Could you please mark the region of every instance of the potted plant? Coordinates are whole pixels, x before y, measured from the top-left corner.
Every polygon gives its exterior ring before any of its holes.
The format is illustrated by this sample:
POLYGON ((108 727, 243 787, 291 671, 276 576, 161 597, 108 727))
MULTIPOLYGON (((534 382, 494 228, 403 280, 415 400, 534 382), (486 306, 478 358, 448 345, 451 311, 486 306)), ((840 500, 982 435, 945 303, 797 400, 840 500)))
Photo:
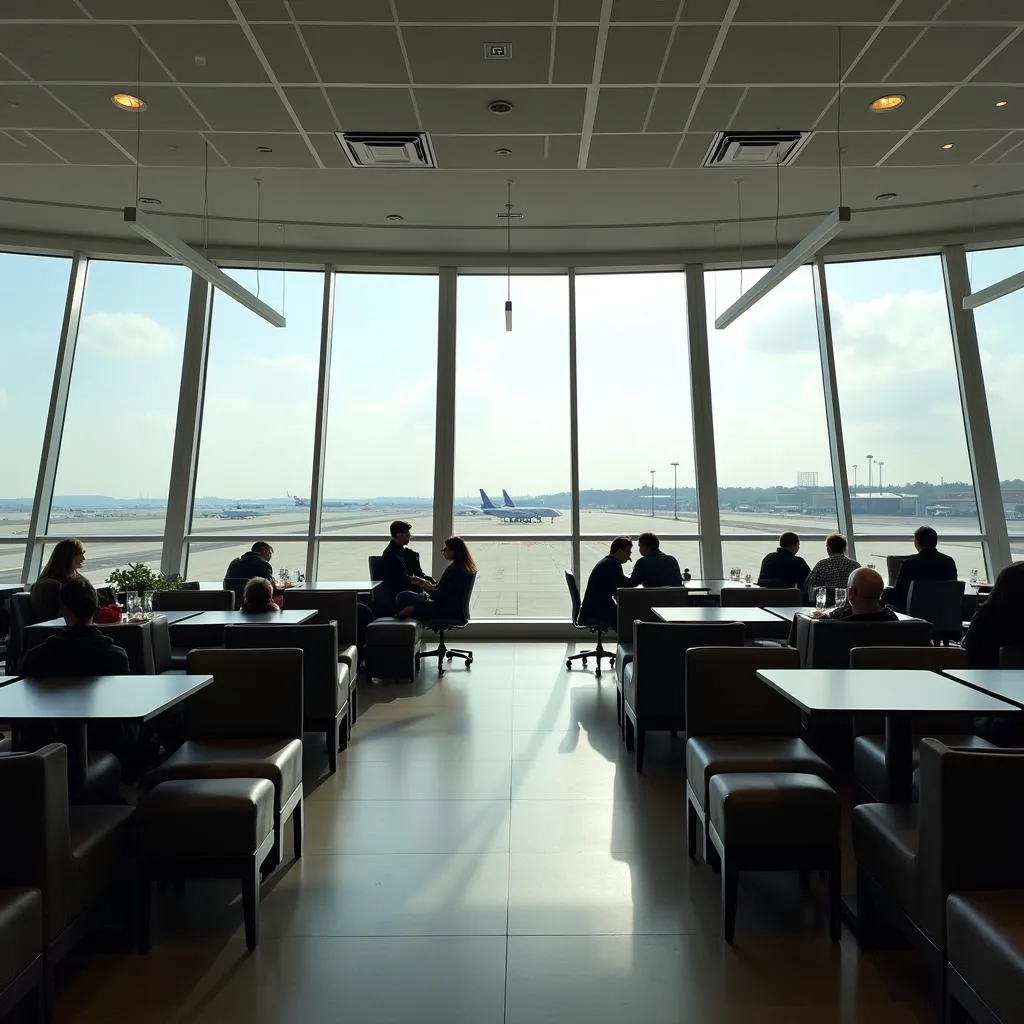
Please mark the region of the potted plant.
POLYGON ((118 594, 133 591, 141 595, 148 591, 159 591, 179 589, 184 581, 180 575, 169 577, 143 563, 129 563, 127 568, 110 571, 107 582, 111 590, 118 594))

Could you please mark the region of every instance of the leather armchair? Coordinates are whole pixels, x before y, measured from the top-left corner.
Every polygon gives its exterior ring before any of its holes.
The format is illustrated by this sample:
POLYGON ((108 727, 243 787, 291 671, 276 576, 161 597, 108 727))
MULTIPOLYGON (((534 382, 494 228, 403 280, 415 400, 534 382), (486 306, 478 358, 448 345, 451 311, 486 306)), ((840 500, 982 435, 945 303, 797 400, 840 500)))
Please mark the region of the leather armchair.
MULTIPOLYGON (((131 674, 150 675, 155 674, 152 633, 150 621, 103 624, 96 627, 104 634, 110 637, 115 645, 124 649, 128 657, 131 674)), ((63 627, 34 625, 25 629, 25 651, 43 642, 51 636, 62 632, 63 627)))
POLYGON ((634 627, 634 660, 626 669, 623 685, 623 712, 626 748, 635 750, 636 771, 642 771, 646 732, 653 730, 681 731, 686 729, 685 656, 689 648, 702 646, 741 647, 744 642, 745 631, 742 623, 653 623, 635 622, 634 627))
POLYGON ((1019 669, 1024 668, 1024 647, 1005 646, 1000 648, 999 653, 999 664, 1001 668, 1012 669, 1019 669))
POLYGON ((42 997, 43 962, 42 925, 42 895, 37 888, 0 885, 0 1019, 16 1007, 34 990, 42 997))
POLYGON ((263 625, 232 625, 225 629, 225 645, 227 649, 260 649, 280 647, 296 648, 302 650, 303 698, 303 724, 305 732, 324 733, 330 772, 337 771, 337 751, 346 747, 350 733, 349 714, 350 667, 346 662, 339 662, 338 641, 335 622, 324 625, 267 626, 263 625))
POLYGON ((181 589, 177 590, 155 591, 153 599, 154 611, 182 611, 233 610, 235 606, 235 594, 229 590, 212 590, 181 589))
POLYGON ((354 592, 318 591, 297 588, 287 591, 284 599, 286 609, 315 610, 317 614, 310 624, 322 625, 332 622, 336 624, 339 649, 343 650, 352 645, 356 645, 358 640, 358 595, 354 592))
POLYGON ((692 603, 693 591, 683 587, 672 587, 644 588, 620 588, 617 592, 617 623, 616 630, 618 639, 615 668, 617 688, 621 691, 625 666, 634 660, 633 625, 634 621, 655 622, 660 621, 653 615, 652 608, 656 606, 667 607, 689 607, 692 603))
POLYGON ((9 605, 11 618, 6 657, 6 673, 10 675, 15 674, 21 657, 25 649, 25 639, 24 634, 26 627, 38 621, 32 605, 31 596, 28 592, 11 594, 9 605))
POLYGON ((840 620, 815 619, 800 615, 796 618, 797 630, 797 648, 800 652, 802 668, 849 668, 849 653, 855 647, 901 646, 928 646, 930 642, 931 626, 922 620, 906 620, 895 622, 852 622, 840 620))
POLYGON ((0 885, 39 889, 42 898, 41 933, 44 952, 44 988, 48 1004, 52 999, 55 963, 69 951, 85 931, 89 915, 127 875, 130 840, 127 824, 135 808, 128 806, 68 806, 66 747, 53 743, 31 753, 0 756, 0 819, 5 824, 0 834, 0 885))

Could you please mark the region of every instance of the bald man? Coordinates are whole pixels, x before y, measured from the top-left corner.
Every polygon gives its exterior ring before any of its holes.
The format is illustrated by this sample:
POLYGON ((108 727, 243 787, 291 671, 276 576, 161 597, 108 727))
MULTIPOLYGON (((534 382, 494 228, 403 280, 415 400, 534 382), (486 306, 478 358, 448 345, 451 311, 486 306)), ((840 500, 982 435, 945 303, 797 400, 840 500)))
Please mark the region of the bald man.
POLYGON ((880 574, 873 569, 863 567, 854 571, 849 577, 847 585, 847 603, 834 610, 827 617, 832 619, 853 622, 883 622, 898 621, 898 616, 893 609, 883 604, 881 599, 884 588, 884 582, 880 574))

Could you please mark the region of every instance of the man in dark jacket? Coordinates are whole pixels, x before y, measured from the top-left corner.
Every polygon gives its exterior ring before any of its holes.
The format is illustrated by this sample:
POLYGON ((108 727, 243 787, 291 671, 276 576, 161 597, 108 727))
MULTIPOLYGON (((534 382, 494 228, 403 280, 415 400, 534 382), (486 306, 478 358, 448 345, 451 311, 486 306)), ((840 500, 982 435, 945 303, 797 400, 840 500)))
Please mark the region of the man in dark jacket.
POLYGON ((399 592, 413 590, 431 590, 436 582, 422 571, 419 554, 408 546, 411 540, 411 524, 404 521, 393 521, 390 527, 391 540, 382 553, 382 585, 374 589, 373 597, 375 614, 389 616, 395 613, 394 603, 399 592))
POLYGON ((938 533, 930 526, 921 526, 914 532, 914 545, 918 553, 902 562, 895 585, 886 592, 885 600, 897 610, 905 613, 911 583, 916 580, 937 581, 952 581, 957 579, 957 567, 954 558, 937 551, 938 533))
MULTIPOLYGON (((257 578, 268 579, 273 585, 275 581, 273 569, 270 560, 274 553, 271 545, 263 541, 256 541, 248 552, 230 562, 223 583, 224 589, 233 591, 235 595, 235 608, 241 607, 245 585, 250 579, 257 578)), ((275 592, 280 593, 275 584, 275 592)))
POLYGON ((666 554, 660 550, 660 540, 654 533, 644 532, 638 538, 638 545, 641 557, 636 562, 629 581, 631 586, 657 587, 682 586, 682 578, 678 562, 674 556, 666 554))
POLYGON ((776 551, 765 556, 762 562, 757 582, 758 586, 787 588, 792 587, 802 588, 811 570, 806 561, 797 554, 800 548, 800 539, 795 533, 786 531, 780 536, 779 545, 776 551))
POLYGON ((632 543, 628 537, 620 536, 611 542, 610 553, 595 565, 589 576, 580 611, 580 624, 607 624, 608 628, 615 628, 617 616, 616 607, 613 599, 620 588, 630 588, 635 585, 626 577, 622 566, 631 559, 632 543))

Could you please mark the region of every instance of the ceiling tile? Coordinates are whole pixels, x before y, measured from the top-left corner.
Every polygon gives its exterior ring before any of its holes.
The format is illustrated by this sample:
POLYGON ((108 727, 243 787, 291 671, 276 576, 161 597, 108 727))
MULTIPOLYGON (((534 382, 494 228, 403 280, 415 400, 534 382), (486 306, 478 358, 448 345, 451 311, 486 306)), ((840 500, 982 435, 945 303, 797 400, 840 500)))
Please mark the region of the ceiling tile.
POLYGON ((272 87, 256 88, 215 88, 185 89, 186 94, 217 132, 237 131, 276 131, 295 132, 294 123, 272 87))
POLYGON ((263 21, 291 22, 284 5, 284 0, 237 0, 242 15, 250 22, 263 21))
POLYGON ((997 147, 992 156, 996 162, 1003 163, 1024 163, 1024 132, 1018 132, 1009 140, 1010 144, 1005 147, 1001 146, 997 147))
MULTIPOLYGON (((299 83, 316 81, 316 75, 304 50, 297 30, 293 26, 279 25, 253 25, 253 32, 270 65, 278 82, 299 83)), ((306 32, 315 33, 316 28, 307 27, 306 32)))
MULTIPOLYGON (((844 150, 842 157, 843 167, 871 167, 903 137, 899 132, 861 132, 843 136, 842 143, 844 150)), ((836 140, 834 132, 821 131, 814 134, 795 160, 794 166, 837 168, 836 140)))
POLYGON ((8 81, 28 81, 28 77, 19 70, 0 53, 0 77, 8 81))
POLYGON ((305 34, 306 42, 323 82, 356 83, 408 82, 407 75, 397 33, 393 27, 379 26, 357 26, 351 27, 318 26, 316 30, 305 34))
POLYGON ((775 22, 792 21, 830 23, 871 22, 876 23, 882 19, 892 5, 892 0, 858 0, 852 7, 849 0, 772 0, 769 11, 762 0, 742 0, 733 23, 771 21, 775 22))
POLYGON ((85 20, 86 16, 81 9, 71 0, 4 0, 2 11, 3 17, 9 19, 19 19, 48 20, 52 19, 71 20, 85 20))
POLYGON ((687 0, 683 8, 681 22, 722 22, 728 8, 730 0, 687 0))
POLYGON ((613 0, 611 22, 674 22, 679 5, 678 2, 668 2, 668 0, 613 0))
POLYGON ((587 163, 588 168, 665 168, 669 167, 679 141, 679 135, 656 135, 617 134, 613 135, 593 135, 587 163))
POLYGON ((653 83, 657 80, 670 35, 670 29, 666 26, 613 26, 609 28, 601 78, 603 83, 653 83))
POLYGON ((137 127, 143 134, 151 130, 203 130, 207 125, 185 99, 178 88, 171 86, 147 86, 142 94, 147 103, 147 109, 139 115, 116 108, 111 101, 112 86, 51 86, 52 93, 94 128, 102 129, 135 131, 137 127))
POLYGON ((433 138, 439 166, 445 169, 478 169, 503 171, 576 167, 579 137, 558 137, 564 144, 556 147, 546 146, 544 136, 511 138, 499 136, 449 137, 442 136, 433 138), (501 156, 495 152, 500 148, 512 149, 511 155, 501 156))
POLYGON ((26 133, 20 131, 0 132, 0 164, 61 164, 60 158, 26 133))
POLYGON ((700 82, 710 53, 718 34, 718 29, 710 26, 681 26, 675 33, 662 81, 671 82, 700 82))
POLYGON ((879 83, 883 81, 921 32, 920 27, 886 27, 877 35, 861 58, 848 74, 848 81, 879 83))
POLYGON ((506 90, 502 96, 514 104, 514 109, 506 115, 493 115, 487 108, 487 102, 494 98, 491 90, 457 89, 416 89, 416 98, 425 130, 442 134, 492 132, 499 126, 506 135, 561 133, 577 133, 581 131, 586 89, 549 89, 506 90))
MULTIPOLYGON (((825 83, 837 80, 837 31, 829 26, 739 26, 731 28, 709 80, 716 83, 767 84, 808 82, 825 83)), ((845 70, 869 37, 868 29, 850 27, 842 32, 845 70)))
POLYGON ((928 28, 919 41, 894 68, 893 74, 903 81, 960 81, 1010 33, 1010 29, 989 27, 949 26, 928 28))
MULTIPOLYGON (((207 157, 205 142, 199 133, 158 132, 141 135, 141 153, 143 166, 182 166, 203 167, 207 157)), ((116 131, 110 133, 129 153, 136 153, 136 139, 134 133, 127 131, 116 131)), ((208 156, 210 166, 223 166, 223 161, 211 146, 208 156)))
MULTIPOLYGON (((909 131, 938 103, 949 93, 948 86, 904 86, 893 82, 883 87, 847 86, 842 91, 842 127, 847 130, 884 131, 909 131), (870 109, 871 102, 888 93, 897 93, 906 96, 906 101, 901 107, 885 112, 875 112, 870 109)), ((823 129, 834 128, 836 116, 835 104, 830 102, 820 124, 823 129)))
POLYGON ((968 85, 959 89, 922 127, 926 129, 961 129, 982 128, 1007 130, 1024 128, 1024 86, 980 86, 968 85), (1000 108, 994 106, 997 100, 1007 100, 1007 106, 1000 108))
POLYGON ((972 80, 977 83, 999 82, 1016 83, 1021 82, 1021 69, 1024 65, 1024 34, 1009 44, 986 65, 972 80))
POLYGON ((490 27, 409 27, 402 29, 413 81, 417 84, 466 84, 547 83, 550 57, 551 29, 542 27, 513 27, 503 25, 490 27), (512 44, 512 60, 491 60, 485 58, 484 47, 486 42, 507 42, 512 44))
POLYGON ((713 133, 694 133, 690 132, 684 137, 677 156, 672 167, 681 168, 696 168, 700 167, 714 137, 713 133))
MULTIPOLYGON (((0 40, 0 53, 22 68, 33 78, 40 81, 103 81, 125 83, 138 82, 138 40, 128 26, 84 22, 78 25, 58 24, 35 25, 5 24, 0 40)), ((166 81, 166 76, 147 54, 143 53, 143 81, 166 81)))
POLYGON ((81 130, 83 131, 46 131, 33 133, 43 142, 73 164, 100 165, 119 165, 132 163, 129 159, 100 133, 95 131, 81 130))
POLYGON ((9 128, 66 128, 81 127, 80 122, 67 110, 57 102, 41 87, 29 85, 4 86, 0 92, 0 127, 9 128))
POLYGON ((598 29, 594 27, 569 27, 559 26, 556 35, 556 50, 552 81, 559 84, 588 84, 592 81, 598 29))
POLYGON ((568 22, 599 22, 602 4, 601 0, 560 0, 558 8, 558 17, 559 23, 568 22))
POLYGON ((405 131, 418 129, 416 114, 408 89, 364 89, 360 88, 344 89, 337 88, 326 90, 344 130, 372 130, 405 131))
MULTIPOLYGON (((697 92, 694 87, 660 87, 657 91, 650 119, 647 127, 649 131, 683 131, 697 92)), ((728 90, 733 96, 733 105, 738 94, 736 90, 728 90)))
POLYGON ((967 21, 981 22, 990 21, 1020 22, 1022 15, 1020 0, 951 0, 948 6, 941 10, 938 20, 967 21))
POLYGON ((138 22, 151 20, 212 21, 220 20, 235 21, 233 13, 225 0, 175 0, 171 5, 141 2, 137 0, 83 0, 83 5, 94 18, 138 22))
POLYGON ((548 141, 548 165, 554 167, 562 167, 575 168, 578 164, 579 152, 581 137, 576 135, 564 135, 562 136, 549 136, 548 141))
POLYGON ((986 150, 1000 141, 1005 133, 998 131, 975 131, 971 132, 916 132, 887 160, 885 166, 935 166, 942 167, 969 163, 979 156, 986 150), (942 150, 942 145, 949 140, 955 144, 953 150, 942 150))
POLYGON ((177 81, 191 83, 267 83, 267 76, 240 27, 236 25, 159 25, 143 25, 140 30, 145 40, 164 63, 177 81), (205 63, 201 65, 196 62, 196 56, 205 58, 205 63))
POLYGON ((594 124, 594 131, 606 133, 619 132, 639 132, 643 130, 653 92, 652 88, 612 88, 606 87, 601 89, 594 124))
POLYGON ((946 0, 901 0, 900 5, 891 21, 932 21, 938 12, 945 6, 946 0))
POLYGON ((291 105, 304 129, 308 132, 333 132, 338 126, 320 87, 299 87, 284 88, 286 98, 291 105))
POLYGON ((477 22, 506 23, 510 21, 530 22, 535 21, 553 21, 554 0, 516 0, 512 3, 501 0, 404 0, 395 0, 399 19, 403 22, 477 22))
POLYGON ((232 167, 316 167, 313 158, 300 135, 279 135, 211 133, 209 137, 211 142, 224 157, 232 167), (272 153, 257 152, 257 147, 271 147, 272 153))
POLYGON ((335 135, 331 134, 312 134, 308 137, 326 168, 353 170, 335 135))
POLYGON ((786 129, 810 129, 833 98, 834 89, 817 86, 803 88, 765 87, 748 89, 729 127, 743 130, 786 129))
POLYGON ((735 88, 706 87, 701 94, 689 127, 691 131, 720 131, 732 126, 735 111, 742 100, 743 90, 735 88))
POLYGON ((380 22, 392 23, 393 18, 388 0, 291 0, 290 5, 297 21, 380 22))

